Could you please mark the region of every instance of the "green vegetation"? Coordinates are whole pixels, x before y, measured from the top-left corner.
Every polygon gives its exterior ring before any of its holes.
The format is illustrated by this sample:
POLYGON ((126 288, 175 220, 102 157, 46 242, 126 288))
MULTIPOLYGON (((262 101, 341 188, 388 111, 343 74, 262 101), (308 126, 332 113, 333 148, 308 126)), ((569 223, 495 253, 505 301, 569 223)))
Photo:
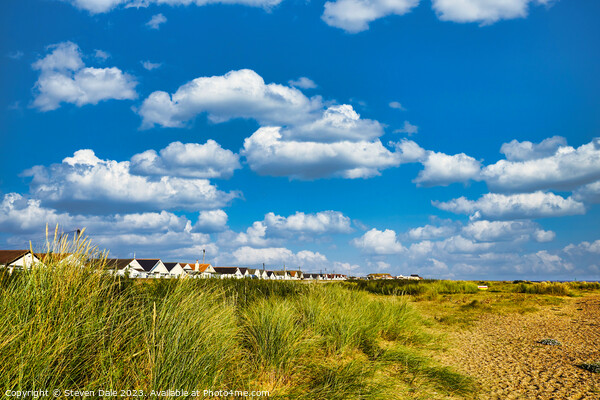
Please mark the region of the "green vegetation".
POLYGON ((596 361, 596 362, 587 363, 583 363, 578 366, 583 369, 584 369, 593 373, 600 373, 600 361, 596 361))
MULTIPOLYGON (((176 389, 192 391, 206 389, 269 390, 272 398, 324 399, 394 399, 413 398, 416 392, 428 398, 445 398, 449 395, 472 397, 476 387, 472 380, 432 361, 426 354, 434 338, 424 332, 425 323, 406 298, 399 296, 377 296, 362 290, 353 290, 338 284, 242 280, 135 280, 111 277, 105 272, 102 261, 89 265, 89 256, 98 256, 84 239, 75 243, 55 242, 51 247, 54 251, 43 260, 47 266, 9 275, 0 272, 0 386, 8 390, 28 390, 44 388, 69 388, 81 390, 114 389, 163 390, 176 389), (51 255, 75 253, 71 260, 51 255)), ((453 290, 448 284, 438 284, 438 290, 453 290)))

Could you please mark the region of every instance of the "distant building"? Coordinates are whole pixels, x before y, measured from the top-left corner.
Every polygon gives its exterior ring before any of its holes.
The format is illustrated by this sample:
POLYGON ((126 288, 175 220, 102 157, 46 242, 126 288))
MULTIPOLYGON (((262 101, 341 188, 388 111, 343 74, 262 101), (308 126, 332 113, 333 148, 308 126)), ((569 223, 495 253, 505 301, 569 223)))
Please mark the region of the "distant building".
POLYGON ((21 270, 30 268, 34 265, 41 264, 40 256, 33 253, 29 250, 0 250, 0 268, 6 268, 10 273, 14 270, 21 270))
POLYGON ((394 278, 391 274, 387 273, 373 273, 367 275, 368 279, 373 280, 391 279, 395 279, 394 278))

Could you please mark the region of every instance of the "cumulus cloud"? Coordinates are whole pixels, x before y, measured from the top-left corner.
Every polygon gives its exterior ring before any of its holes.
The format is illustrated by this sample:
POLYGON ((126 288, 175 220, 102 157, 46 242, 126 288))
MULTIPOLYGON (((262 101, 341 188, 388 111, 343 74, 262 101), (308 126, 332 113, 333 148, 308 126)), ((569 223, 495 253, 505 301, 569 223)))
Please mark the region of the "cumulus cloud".
POLYGON ((317 88, 317 84, 313 81, 310 79, 306 77, 301 77, 295 80, 289 80, 288 82, 290 86, 297 87, 303 89, 312 89, 317 88))
POLYGON ((412 240, 425 240, 448 237, 456 232, 457 228, 454 224, 449 223, 439 226, 437 226, 428 224, 424 226, 411 229, 408 232, 408 237, 412 240))
POLYGON ((480 220, 476 221, 472 221, 462 229, 462 234, 468 237, 473 238, 479 241, 503 241, 526 240, 533 239, 538 242, 545 242, 553 240, 555 236, 554 232, 541 230, 538 224, 530 220, 510 221, 497 221, 480 220))
POLYGON ((296 241, 312 241, 316 236, 353 232, 350 218, 337 211, 328 210, 311 214, 312 213, 297 212, 287 217, 277 215, 273 212, 267 213, 262 221, 255 221, 245 232, 237 233, 229 231, 220 235, 219 242, 222 246, 227 247, 248 245, 254 247, 267 247, 283 243, 284 239, 292 239, 296 241))
POLYGON ((131 158, 130 169, 132 174, 151 176, 171 176, 191 178, 228 178, 232 176, 235 170, 241 168, 238 155, 222 147, 210 138, 205 144, 173 142, 157 153, 155 150, 149 150, 135 155, 131 158))
POLYGON ((486 218, 494 220, 521 219, 537 218, 584 214, 585 210, 583 203, 577 201, 570 197, 564 198, 555 194, 538 191, 533 193, 529 193, 508 195, 492 193, 485 194, 476 201, 466 199, 464 196, 447 202, 440 202, 436 201, 432 202, 434 206, 443 210, 461 214, 470 214, 477 218, 486 218))
POLYGON ((324 11, 322 18, 328 25, 342 29, 349 33, 355 33, 369 29, 369 23, 375 20, 391 15, 402 15, 407 13, 419 4, 419 0, 338 0, 325 2, 324 11))
POLYGON ((157 30, 159 29, 161 24, 167 23, 167 19, 162 13, 158 13, 160 14, 153 15, 149 21, 145 24, 151 29, 157 30))
POLYGON ((282 0, 63 0, 70 3, 76 7, 87 11, 92 14, 103 13, 110 11, 118 6, 122 5, 128 8, 133 7, 138 8, 143 7, 147 7, 152 4, 176 6, 186 6, 192 4, 199 6, 203 6, 209 4, 238 4, 255 7, 261 7, 267 9, 271 8, 279 4, 282 0))
POLYGON ((381 255, 398 254, 403 252, 407 249, 397 240, 397 236, 394 230, 387 229, 384 231, 380 231, 374 228, 373 228, 360 237, 352 240, 351 244, 360 249, 366 254, 381 255))
POLYGON ((494 0, 432 0, 432 6, 437 15, 440 20, 457 22, 461 23, 474 22, 478 22, 484 25, 491 24, 500 20, 505 19, 523 18, 527 16, 530 3, 545 5, 549 4, 551 0, 504 0, 500 1, 494 0))
POLYGON ((587 203, 600 203, 600 181, 598 181, 593 183, 583 186, 575 190, 573 195, 573 199, 587 203))
POLYGON ((26 197, 16 193, 10 193, 5 195, 0 205, 0 230, 11 235, 9 242, 20 246, 32 239, 34 248, 42 245, 46 223, 52 230, 58 223, 60 231, 71 231, 77 229, 85 229, 85 234, 91 239, 93 244, 110 251, 112 256, 131 256, 135 250, 140 257, 149 256, 156 257, 158 253, 167 254, 175 249, 189 249, 202 244, 214 250, 216 246, 210 244, 210 237, 204 234, 196 233, 190 221, 185 217, 167 211, 124 214, 113 214, 100 216, 66 213, 43 206, 40 200, 26 197))
POLYGON ((379 140, 371 142, 362 141, 358 142, 343 141, 331 143, 288 141, 283 140, 280 127, 265 127, 258 130, 250 137, 245 140, 241 154, 245 156, 251 169, 261 175, 286 176, 296 179, 313 179, 325 177, 366 178, 379 175, 381 170, 399 165, 400 161, 397 155, 383 146, 379 140))
POLYGON ((220 232, 225 230, 227 227, 228 216, 223 210, 220 209, 216 210, 210 210, 200 211, 198 219, 194 227, 194 231, 206 233, 220 232))
POLYGON ((307 214, 303 212, 298 212, 287 217, 280 216, 271 212, 265 215, 263 223, 266 227, 269 234, 275 236, 288 236, 291 234, 307 234, 316 235, 336 233, 349 233, 353 231, 350 218, 337 211, 329 210, 312 214, 307 214))
POLYGON ((560 147, 565 147, 567 144, 565 137, 556 136, 544 139, 541 143, 533 143, 529 141, 520 142, 516 140, 502 144, 500 152, 505 155, 505 156, 508 161, 524 161, 548 157, 554 155, 560 147))
POLYGON ((263 78, 253 71, 246 70, 231 71, 222 76, 203 77, 197 78, 183 85, 172 95, 162 91, 154 91, 144 101, 139 111, 143 119, 142 128, 149 128, 156 125, 167 127, 181 127, 201 113, 205 113, 210 121, 217 123, 236 118, 248 118, 257 120, 260 124, 273 125, 288 124, 306 120, 308 115, 322 107, 320 98, 307 98, 302 92, 295 88, 277 84, 265 84, 263 78))
POLYGON ((427 158, 423 161, 424 169, 420 171, 417 177, 414 181, 419 186, 446 186, 452 183, 459 182, 465 183, 471 180, 477 180, 479 177, 481 166, 480 162, 469 156, 462 153, 454 155, 448 155, 443 153, 433 152, 428 152, 427 158))
POLYGON ((133 77, 115 67, 107 68, 101 68, 85 67, 81 57, 80 47, 70 41, 48 46, 49 54, 32 64, 33 69, 41 72, 34 87, 35 97, 33 105, 43 111, 53 110, 59 107, 61 103, 70 103, 80 106, 88 104, 96 104, 101 101, 112 99, 121 100, 138 98, 134 87, 138 84, 133 77))
POLYGON ((270 265, 280 265, 285 264, 290 269, 295 268, 299 266, 306 270, 312 267, 321 265, 327 261, 326 257, 320 253, 305 250, 295 253, 288 249, 282 247, 256 248, 245 246, 235 250, 232 254, 236 263, 244 265, 253 265, 258 266, 263 264, 270 265))
POLYGON ((147 177, 134 175, 130 172, 130 161, 100 160, 92 150, 79 150, 71 157, 65 158, 62 163, 49 166, 36 166, 24 172, 24 176, 31 176, 30 192, 44 203, 53 205, 57 208, 92 213, 104 213, 112 211, 126 211, 142 209, 183 209, 193 211, 200 209, 215 209, 223 206, 240 195, 236 192, 221 192, 206 179, 185 179, 177 177, 163 176, 154 180, 147 177))
POLYGON ((498 191, 531 191, 541 189, 549 189, 568 190, 600 179, 600 138, 595 138, 591 142, 575 148, 566 145, 563 138, 554 137, 545 140, 539 144, 532 144, 528 142, 511 142, 502 146, 502 150, 507 156, 508 160, 501 160, 484 168, 481 175, 491 189, 498 191))
POLYGON ((355 111, 351 105, 345 104, 327 107, 319 118, 309 122, 284 129, 282 133, 285 138, 292 140, 298 140, 320 142, 333 142, 345 140, 352 141, 365 141, 372 140, 379 137, 383 134, 383 128, 379 122, 367 119, 361 119, 359 114, 355 111))

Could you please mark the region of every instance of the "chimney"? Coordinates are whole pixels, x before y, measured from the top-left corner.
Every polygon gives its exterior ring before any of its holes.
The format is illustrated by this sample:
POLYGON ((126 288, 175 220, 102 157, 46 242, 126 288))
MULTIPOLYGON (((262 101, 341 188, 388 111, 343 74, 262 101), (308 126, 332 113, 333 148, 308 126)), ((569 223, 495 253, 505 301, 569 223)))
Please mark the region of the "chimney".
POLYGON ((195 271, 199 271, 199 261, 197 258, 195 265, 195 271))

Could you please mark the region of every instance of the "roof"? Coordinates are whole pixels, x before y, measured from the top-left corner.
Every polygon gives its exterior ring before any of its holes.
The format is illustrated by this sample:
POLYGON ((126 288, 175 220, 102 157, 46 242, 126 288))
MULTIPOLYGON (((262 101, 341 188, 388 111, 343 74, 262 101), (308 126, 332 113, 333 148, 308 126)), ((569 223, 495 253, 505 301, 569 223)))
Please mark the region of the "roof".
MULTIPOLYGON (((199 264, 198 272, 205 272, 211 265, 212 264, 206 263, 202 264, 199 264)), ((195 264, 191 264, 192 268, 195 268, 195 264)))
POLYGON ((274 274, 278 276, 283 276, 287 274, 287 272, 285 271, 273 271, 274 274))
POLYGON ((170 271, 179 263, 174 262, 163 262, 163 263, 169 272, 170 271))
POLYGON ((151 271, 158 262, 160 262, 160 259, 136 259, 136 260, 145 271, 147 272, 151 271))
POLYGON ((213 267, 217 273, 222 274, 235 274, 238 270, 238 268, 236 267, 213 267))
POLYGON ((120 270, 125 268, 134 260, 132 259, 106 259, 106 266, 111 269, 115 269, 120 270))
POLYGON ((248 270, 248 268, 242 267, 237 268, 241 271, 239 272, 244 275, 248 270))
POLYGON ((26 254, 30 253, 30 250, 0 250, 0 264, 5 265, 5 264, 9 264, 26 254))

